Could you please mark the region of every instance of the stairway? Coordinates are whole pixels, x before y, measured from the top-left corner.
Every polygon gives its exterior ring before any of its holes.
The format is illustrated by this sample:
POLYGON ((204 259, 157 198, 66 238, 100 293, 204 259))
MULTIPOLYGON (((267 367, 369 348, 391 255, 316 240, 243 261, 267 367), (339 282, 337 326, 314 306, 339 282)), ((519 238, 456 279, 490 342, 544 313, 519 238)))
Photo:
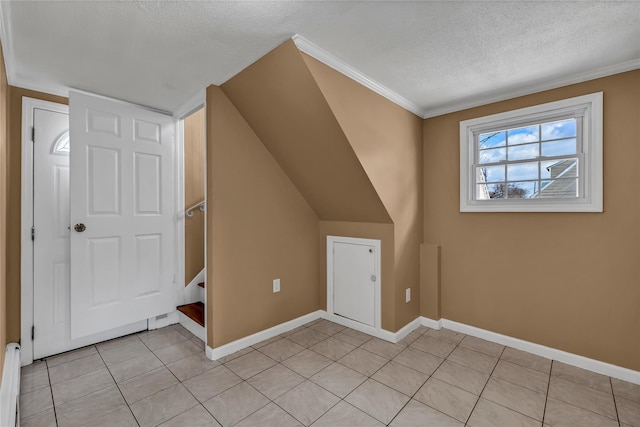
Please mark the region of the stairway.
POLYGON ((194 303, 182 305, 177 307, 177 310, 181 312, 198 324, 203 327, 205 323, 204 320, 204 304, 201 302, 194 302, 194 303))
MULTIPOLYGON (((204 281, 196 284, 199 288, 200 300, 195 302, 178 306, 176 309, 178 313, 179 321, 181 325, 204 341, 205 341, 205 309, 204 298, 205 298, 204 291, 205 285, 204 281)), ((190 287, 195 286, 195 284, 191 284, 190 287)), ((190 300, 194 301, 195 298, 190 300)))

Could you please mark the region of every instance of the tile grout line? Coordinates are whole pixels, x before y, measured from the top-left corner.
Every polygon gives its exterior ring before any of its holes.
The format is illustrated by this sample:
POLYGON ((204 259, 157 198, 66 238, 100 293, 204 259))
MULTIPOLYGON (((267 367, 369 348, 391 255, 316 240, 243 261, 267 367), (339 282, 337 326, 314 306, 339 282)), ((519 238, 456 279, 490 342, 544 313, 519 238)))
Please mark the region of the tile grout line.
MULTIPOLYGON (((116 388, 122 397, 125 403, 135 422, 140 426, 140 424, 137 419, 137 417, 133 413, 129 404, 122 393, 122 392, 119 386, 105 361, 96 344, 95 348, 97 353, 100 357, 113 381, 116 388)), ((116 411, 111 412, 112 413, 116 411)))
MULTIPOLYGON (((591 409, 582 407, 570 402, 568 402, 559 397, 553 398, 565 404, 578 409, 592 413, 592 414, 612 420, 609 416, 592 410, 591 409)), ((581 384, 568 379, 558 377, 558 379, 572 384, 577 387, 584 388, 595 391, 601 393, 607 393, 591 386, 581 384)), ((620 427, 621 423, 618 414, 617 409, 617 405, 615 401, 615 395, 612 388, 611 393, 614 403, 614 407, 616 410, 616 420, 620 427)), ((552 367, 554 362, 560 362, 552 359, 552 367)), ((610 382, 611 384, 611 377, 608 377, 610 382)), ((554 375, 550 375, 550 378, 554 375)))
MULTIPOLYGON (((406 407, 412 400, 417 400, 413 398, 419 391, 425 385, 427 381, 433 377, 433 375, 447 359, 446 360, 446 356, 433 371, 422 384, 416 390, 410 397, 409 399, 403 406, 394 416, 387 425, 390 425, 406 407)), ((424 405, 450 418, 455 419, 447 414, 439 410, 428 405, 424 405)), ((419 337, 412 341, 412 343, 416 341, 421 337, 425 335, 431 328, 426 329, 419 337)), ((459 345, 458 342, 455 347, 447 354, 447 358, 459 345)), ((421 351, 423 350, 417 349, 413 349, 417 351, 421 351)), ((411 344, 410 344, 405 347, 409 348, 411 344)), ((424 353, 432 355, 430 353, 424 352, 424 353)))
MULTIPOLYGON (((204 410, 211 415, 214 419, 217 422, 221 425, 222 425, 216 417, 198 400, 188 388, 188 387, 184 386, 183 381, 181 381, 165 363, 152 351, 151 351, 160 361, 163 365, 174 377, 178 382, 179 385, 183 385, 181 386, 193 397, 196 402, 196 404, 182 412, 162 422, 163 423, 165 423, 175 418, 192 409, 197 406, 202 406, 204 410)), ((188 358, 191 356, 187 356, 185 357, 177 360, 171 363, 188 358)), ((182 334, 189 341, 191 341, 190 338, 182 334)), ((222 367, 222 364, 217 365, 222 367)), ((214 368, 216 367, 212 368, 210 369, 216 369, 214 368)), ((179 331, 176 332, 180 333, 179 331)), ((208 372, 208 369, 207 371, 204 372, 208 372)), ((186 381, 189 379, 185 380, 186 381)), ((163 391, 165 390, 160 390, 163 391)))
POLYGON ((609 382, 611 387, 612 397, 614 404, 614 408, 616 412, 616 417, 618 422, 618 426, 621 426, 622 424, 618 412, 616 399, 614 391, 611 377, 609 377, 609 382))
MULTIPOLYGON (((188 388, 184 386, 183 382, 174 374, 164 361, 157 356, 154 350, 152 350, 138 335, 137 337, 153 355, 161 362, 163 366, 178 382, 178 383, 164 389, 160 390, 145 397, 133 403, 146 399, 168 389, 177 385, 182 385, 185 390, 194 398, 197 403, 176 415, 168 419, 163 421, 163 423, 168 421, 190 410, 199 405, 203 406, 203 407, 218 423, 218 419, 206 409, 198 399, 191 392, 188 388)), ((174 325, 168 325, 169 328, 183 336, 186 340, 186 341, 191 342, 190 338, 179 331, 172 327, 174 325)), ((181 344, 185 341, 181 341, 180 342, 161 347, 155 350, 160 350, 169 346, 179 344, 181 344)), ((137 377, 153 371, 153 370, 138 375, 128 379, 126 381, 137 377)), ((191 357, 187 356, 180 359, 178 359, 172 362, 171 363, 191 357)), ((130 406, 127 401, 127 405, 132 413, 130 406)), ((222 364, 218 365, 222 367, 222 364)), ((137 423, 137 417, 136 420, 137 423)))
MULTIPOLYGON (((266 354, 261 352, 258 348, 251 347, 255 351, 274 361, 277 364, 263 370, 259 372, 252 376, 248 378, 242 380, 250 387, 251 387, 267 399, 271 403, 272 403, 290 416, 295 420, 303 424, 304 426, 304 423, 292 414, 282 407, 276 402, 251 385, 248 380, 258 375, 275 366, 280 365, 285 368, 290 370, 305 379, 290 389, 280 395, 276 397, 276 399, 282 396, 306 381, 309 381, 319 387, 326 391, 335 396, 339 399, 337 403, 329 408, 313 421, 310 425, 316 422, 320 418, 343 400, 338 396, 311 381, 310 377, 307 378, 295 371, 282 364, 282 361, 279 362, 272 358, 266 354)), ((310 349, 310 347, 324 341, 329 338, 338 333, 337 332, 324 339, 308 347, 303 346, 293 341, 287 340, 297 344, 304 348, 304 349, 297 353, 292 355, 285 359, 283 361, 288 359, 306 350, 312 351, 313 353, 320 354, 310 349)), ((254 411, 235 423, 233 424, 235 425, 250 417, 254 414, 259 411, 263 408, 269 405, 269 402, 254 411)), ((283 339, 287 339, 287 336, 278 335, 283 339)), ((316 330, 311 328, 315 332, 322 333, 322 332, 316 330)), ((311 329, 307 326, 303 325, 307 329, 311 329)), ((318 371, 319 372, 327 368, 326 367, 318 371)), ((279 339, 272 342, 276 342, 280 340, 279 339)), ((332 363, 336 362, 332 360, 332 363)), ((312 376, 318 373, 316 372, 312 376)), ((320 356, 327 357, 322 355, 320 356)), ((326 358, 330 360, 332 359, 326 358)), ((216 397, 214 396, 212 399, 216 397)))
POLYGON ((547 388, 545 396, 545 403, 544 405, 542 422, 544 426, 544 424, 546 417, 546 413, 547 405, 549 398, 550 385, 551 377, 551 373, 553 369, 553 359, 551 359, 551 366, 549 372, 548 380, 547 384, 547 388))
MULTIPOLYGON (((493 368, 488 378, 479 394, 477 399, 464 424, 467 425, 480 400, 483 393, 486 388, 487 385, 491 379, 494 372, 504 352, 507 347, 503 345, 503 348, 500 354, 497 359, 496 363, 493 368)), ((506 408, 512 410, 513 412, 513 409, 509 408, 506 408)), ((485 353, 480 353, 483 354, 485 353)))
POLYGON ((49 382, 49 387, 51 395, 52 401, 52 405, 54 413, 54 419, 57 427, 58 423, 57 416, 57 412, 55 402, 53 395, 53 387, 52 387, 48 364, 45 359, 44 361, 46 370, 47 370, 47 375, 49 382))

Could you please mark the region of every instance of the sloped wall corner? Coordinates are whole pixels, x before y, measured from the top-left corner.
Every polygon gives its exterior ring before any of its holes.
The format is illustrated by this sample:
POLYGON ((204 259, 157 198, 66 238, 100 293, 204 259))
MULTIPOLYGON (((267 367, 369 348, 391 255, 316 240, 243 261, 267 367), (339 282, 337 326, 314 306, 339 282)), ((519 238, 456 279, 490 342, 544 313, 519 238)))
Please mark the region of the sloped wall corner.
POLYGON ((220 88, 211 85, 207 90, 207 205, 206 216, 207 242, 207 344, 214 348, 319 309, 318 284, 318 256, 317 215, 220 88), (272 293, 272 279, 281 278, 281 292, 272 293))
POLYGON ((423 186, 422 119, 306 54, 301 54, 353 150, 390 216, 394 226, 394 238, 393 289, 389 291, 383 304, 383 318, 387 319, 385 329, 396 331, 417 317, 420 312, 420 245, 422 241, 423 213, 423 186), (411 302, 405 302, 405 290, 411 288, 411 302))

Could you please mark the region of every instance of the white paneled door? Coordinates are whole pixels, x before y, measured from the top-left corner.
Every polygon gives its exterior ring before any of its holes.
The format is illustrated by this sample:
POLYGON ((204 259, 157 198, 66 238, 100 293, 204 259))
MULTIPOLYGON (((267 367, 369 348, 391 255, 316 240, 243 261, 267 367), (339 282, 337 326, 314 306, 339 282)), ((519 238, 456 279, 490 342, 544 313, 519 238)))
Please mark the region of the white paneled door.
POLYGON ((70 132, 72 148, 70 158, 70 179, 71 201, 70 205, 71 305, 71 338, 75 339, 166 313, 175 309, 173 285, 174 279, 174 225, 175 211, 173 155, 174 151, 175 125, 172 117, 133 105, 80 93, 72 92, 70 96, 70 132))

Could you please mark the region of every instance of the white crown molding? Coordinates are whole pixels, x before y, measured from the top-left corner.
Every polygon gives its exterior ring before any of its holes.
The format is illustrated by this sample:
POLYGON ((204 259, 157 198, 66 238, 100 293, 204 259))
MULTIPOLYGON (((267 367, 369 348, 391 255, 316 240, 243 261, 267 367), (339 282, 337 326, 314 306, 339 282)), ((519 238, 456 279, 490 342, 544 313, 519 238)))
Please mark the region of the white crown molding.
POLYGON ((447 104, 433 108, 426 108, 421 116, 425 119, 463 110, 519 97, 574 84, 625 72, 640 68, 640 59, 637 59, 617 64, 560 78, 518 87, 514 89, 506 91, 500 91, 476 97, 471 97, 463 101, 447 104))
POLYGON ((495 92, 478 96, 473 96, 464 100, 424 109, 384 86, 348 64, 296 33, 292 38, 298 49, 366 87, 400 106, 424 119, 485 105, 514 98, 591 80, 629 71, 640 68, 640 59, 633 60, 568 76, 527 85, 520 86, 511 90, 495 92))
POLYGON ((403 108, 421 117, 423 116, 424 110, 412 102, 384 86, 330 53, 317 46, 298 34, 295 34, 292 39, 298 49, 328 66, 384 97, 403 108))
POLYGON ((0 1, 0 42, 2 45, 3 54, 8 84, 10 85, 14 85, 15 79, 15 58, 14 53, 11 26, 11 19, 10 2, 0 1))
POLYGON ((193 113, 198 110, 205 105, 206 97, 206 89, 201 89, 194 94, 178 107, 174 109, 173 116, 177 119, 181 119, 185 118, 193 113))

